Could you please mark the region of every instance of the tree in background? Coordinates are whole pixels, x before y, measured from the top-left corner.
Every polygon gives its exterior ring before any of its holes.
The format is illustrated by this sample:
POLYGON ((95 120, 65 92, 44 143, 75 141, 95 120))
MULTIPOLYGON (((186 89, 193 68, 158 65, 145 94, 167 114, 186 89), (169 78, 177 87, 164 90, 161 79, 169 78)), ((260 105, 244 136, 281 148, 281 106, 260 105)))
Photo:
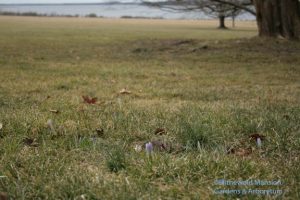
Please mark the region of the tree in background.
POLYGON ((170 1, 154 2, 144 1, 147 5, 157 7, 161 9, 176 11, 186 12, 193 11, 201 11, 208 16, 219 19, 219 28, 222 29, 226 29, 225 22, 226 17, 231 17, 234 22, 235 17, 239 15, 241 13, 242 9, 238 8, 238 7, 222 3, 216 2, 214 2, 210 0, 200 0, 202 1, 192 0, 181 1, 175 0, 168 0, 170 1))
MULTIPOLYGON (((179 5, 183 4, 188 5, 206 5, 210 2, 212 6, 213 4, 218 3, 225 6, 225 5, 235 9, 241 9, 252 14, 256 16, 256 19, 258 27, 259 36, 264 37, 282 37, 288 39, 300 39, 300 0, 172 0, 167 2, 171 2, 179 5)), ((204 9, 202 6, 199 8, 204 9)))
POLYGON ((214 18, 218 18, 219 20, 219 27, 220 29, 224 29, 226 28, 225 23, 225 19, 229 17, 231 17, 233 21, 233 25, 236 17, 237 16, 241 13, 242 10, 236 7, 217 2, 211 2, 210 0, 200 1, 202 2, 197 1, 195 2, 199 7, 205 14, 214 18))
POLYGON ((212 2, 216 2, 228 5, 235 6, 246 11, 256 15, 257 24, 258 26, 259 36, 264 37, 282 37, 288 39, 300 39, 300 0, 238 0, 234 1, 224 0, 209 0, 212 2), (248 5, 253 5, 256 11, 253 11, 248 5))

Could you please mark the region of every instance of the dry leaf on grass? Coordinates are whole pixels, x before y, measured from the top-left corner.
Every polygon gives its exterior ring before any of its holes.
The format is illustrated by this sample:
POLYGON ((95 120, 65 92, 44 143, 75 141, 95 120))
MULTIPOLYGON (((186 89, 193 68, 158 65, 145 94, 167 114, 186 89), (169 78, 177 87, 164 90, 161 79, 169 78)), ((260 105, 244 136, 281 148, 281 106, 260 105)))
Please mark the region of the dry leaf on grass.
POLYGON ((163 128, 157 128, 154 133, 156 135, 165 135, 167 133, 165 129, 163 128))
POLYGON ((3 126, 2 122, 1 124, 0 122, 0 132, 2 130, 3 126))
POLYGON ((239 156, 248 156, 252 153, 252 149, 250 148, 237 148, 231 147, 233 148, 229 148, 227 151, 227 154, 233 154, 239 156))
POLYGON ((96 131, 98 137, 102 137, 104 134, 104 130, 101 128, 97 128, 96 131))
POLYGON ((120 93, 118 94, 127 95, 125 94, 129 94, 133 93, 125 88, 124 88, 118 92, 120 93))
POLYGON ((28 146, 35 147, 39 146, 38 145, 38 143, 34 140, 36 139, 29 138, 25 138, 24 140, 23 138, 23 143, 28 146))
POLYGON ((0 200, 8 200, 8 195, 6 193, 0 192, 0 200))
POLYGON ((51 96, 49 95, 45 97, 40 101, 44 102, 51 98, 51 96))
POLYGON ((96 104, 97 100, 97 98, 96 97, 92 98, 88 96, 82 96, 83 99, 85 103, 90 104, 96 104))
POLYGON ((235 151, 235 155, 242 156, 248 156, 252 153, 252 149, 248 149, 240 148, 235 151))
POLYGON ((48 110, 52 113, 59 114, 61 112, 58 110, 52 109, 48 110))

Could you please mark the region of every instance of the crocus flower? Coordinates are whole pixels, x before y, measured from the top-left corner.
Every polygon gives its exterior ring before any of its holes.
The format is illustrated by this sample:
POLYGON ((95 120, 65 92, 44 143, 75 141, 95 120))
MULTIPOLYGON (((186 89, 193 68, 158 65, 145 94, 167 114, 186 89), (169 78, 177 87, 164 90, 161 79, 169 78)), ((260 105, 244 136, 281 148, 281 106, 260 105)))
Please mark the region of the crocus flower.
POLYGON ((151 154, 153 150, 153 145, 150 141, 149 143, 146 143, 145 148, 146 152, 149 154, 151 154))
POLYGON ((48 129, 49 127, 51 131, 54 132, 55 132, 55 130, 52 119, 49 119, 47 122, 48 129))
POLYGON ((261 138, 257 138, 256 142, 258 147, 260 148, 262 146, 262 142, 261 138))
POLYGON ((137 152, 141 152, 142 150, 142 146, 140 145, 135 145, 134 150, 137 152))
POLYGON ((255 134, 250 135, 251 140, 255 141, 257 146, 258 147, 260 147, 258 148, 262 147, 262 142, 265 138, 266 136, 255 133, 255 134))

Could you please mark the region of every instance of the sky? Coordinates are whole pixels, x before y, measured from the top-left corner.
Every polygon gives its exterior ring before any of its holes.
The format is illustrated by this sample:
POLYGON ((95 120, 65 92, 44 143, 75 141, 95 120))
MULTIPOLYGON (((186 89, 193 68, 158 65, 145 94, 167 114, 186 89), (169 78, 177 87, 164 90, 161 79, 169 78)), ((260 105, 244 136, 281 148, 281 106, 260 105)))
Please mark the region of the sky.
MULTIPOLYGON (((109 0, 0 0, 0 4, 15 4, 32 3, 40 3, 38 4, 45 3, 96 3, 105 2, 109 2, 109 0)), ((140 0, 118 0, 116 1, 125 2, 135 2, 140 0)), ((151 0, 154 1, 160 1, 158 0, 151 0)), ((112 0, 114 1, 116 0, 112 0)))

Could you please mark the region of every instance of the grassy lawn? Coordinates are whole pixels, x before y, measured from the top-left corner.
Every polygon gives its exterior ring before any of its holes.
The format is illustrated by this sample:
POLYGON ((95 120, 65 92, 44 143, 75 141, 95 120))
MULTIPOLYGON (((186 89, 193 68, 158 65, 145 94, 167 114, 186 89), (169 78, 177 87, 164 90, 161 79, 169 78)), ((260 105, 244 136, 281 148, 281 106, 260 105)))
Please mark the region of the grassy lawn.
POLYGON ((229 199, 300 199, 300 43, 281 40, 272 41, 256 38, 257 30, 254 22, 237 22, 237 28, 226 30, 217 30, 215 21, 133 20, 29 17, 0 17, 0 195, 14 199, 229 199), (281 181, 281 185, 262 185, 227 186, 215 184, 218 179, 237 181, 256 180, 281 181), (280 195, 235 194, 223 195, 213 193, 219 189, 244 190, 282 190, 280 195), (159 144, 149 156, 144 149, 136 152, 135 148, 150 141, 159 144), (250 138, 254 133, 264 136, 261 147, 257 147, 255 140, 250 138), (97 97, 96 104, 90 104, 84 101, 82 96, 97 97))

